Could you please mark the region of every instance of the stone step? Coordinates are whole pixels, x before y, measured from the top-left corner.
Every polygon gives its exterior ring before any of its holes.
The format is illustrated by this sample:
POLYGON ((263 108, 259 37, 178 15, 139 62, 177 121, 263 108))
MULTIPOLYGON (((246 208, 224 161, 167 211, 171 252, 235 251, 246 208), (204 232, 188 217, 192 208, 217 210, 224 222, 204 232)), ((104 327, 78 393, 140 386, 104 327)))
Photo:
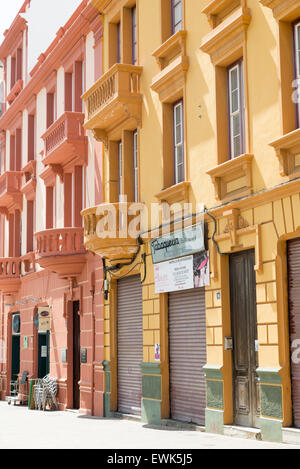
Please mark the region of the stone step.
POLYGON ((224 435, 233 437, 249 439, 258 440, 262 440, 262 436, 261 431, 262 430, 250 427, 236 426, 225 425, 224 428, 224 435))
POLYGON ((282 435, 283 443, 293 444, 300 445, 300 429, 296 428, 290 428, 292 427, 286 428, 288 427, 283 427, 282 430, 282 435))
POLYGON ((178 421, 177 420, 167 419, 162 419, 160 427, 166 428, 170 428, 178 430, 196 431, 205 432, 205 427, 191 423, 178 421))
POLYGON ((125 414, 118 412, 114 412, 112 415, 114 418, 123 419, 131 421, 141 422, 141 416, 137 415, 129 414, 125 414))

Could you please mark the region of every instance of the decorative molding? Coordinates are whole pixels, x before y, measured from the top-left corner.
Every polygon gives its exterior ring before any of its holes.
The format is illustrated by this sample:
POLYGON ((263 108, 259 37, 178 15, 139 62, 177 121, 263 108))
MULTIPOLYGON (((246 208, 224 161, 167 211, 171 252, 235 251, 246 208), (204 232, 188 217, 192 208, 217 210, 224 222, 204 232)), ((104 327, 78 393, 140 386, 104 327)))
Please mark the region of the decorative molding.
POLYGON ((160 73, 155 76, 152 81, 151 88, 160 95, 158 96, 162 102, 173 102, 181 97, 183 93, 183 89, 185 85, 186 74, 189 68, 189 59, 186 55, 186 31, 181 30, 172 36, 152 54, 155 58, 160 68, 160 73))
POLYGON ((224 19, 242 4, 246 6, 245 0, 211 0, 207 6, 202 10, 202 13, 206 14, 206 15, 211 26, 213 28, 217 27, 224 19))
POLYGON ((223 217, 227 218, 227 223, 225 227, 224 232, 215 236, 215 240, 219 243, 229 240, 229 249, 226 249, 226 252, 233 252, 247 247, 254 247, 255 251, 255 263, 254 270, 257 272, 262 272, 263 267, 262 256, 262 246, 261 225, 243 226, 249 224, 241 217, 239 208, 232 208, 224 212, 223 213, 223 217), (248 244, 243 244, 243 236, 251 235, 253 235, 249 246, 249 239, 247 240, 248 244))
POLYGON ((251 21, 251 11, 247 7, 242 6, 204 37, 200 48, 204 52, 210 55, 212 63, 215 65, 223 66, 227 66, 235 60, 243 56, 243 52, 246 42, 246 32, 251 21))
POLYGON ((300 6, 298 0, 260 0, 260 2, 263 6, 268 7, 272 10, 274 17, 279 21, 285 21, 292 22, 296 20, 296 19, 300 17, 300 6))
POLYGON ((154 196, 162 203, 166 202, 170 205, 181 202, 185 203, 189 203, 189 192, 191 183, 187 181, 186 181, 179 183, 163 190, 154 196))
POLYGON ((279 169, 281 177, 287 177, 290 179, 300 176, 300 129, 297 129, 287 134, 286 134, 274 141, 269 144, 271 146, 275 149, 277 157, 279 161, 279 169))
POLYGON ((215 188, 215 196, 217 200, 221 200, 223 201, 230 200, 237 196, 248 195, 252 193, 252 162, 254 158, 252 154, 245 154, 221 164, 206 172, 211 178, 215 188))

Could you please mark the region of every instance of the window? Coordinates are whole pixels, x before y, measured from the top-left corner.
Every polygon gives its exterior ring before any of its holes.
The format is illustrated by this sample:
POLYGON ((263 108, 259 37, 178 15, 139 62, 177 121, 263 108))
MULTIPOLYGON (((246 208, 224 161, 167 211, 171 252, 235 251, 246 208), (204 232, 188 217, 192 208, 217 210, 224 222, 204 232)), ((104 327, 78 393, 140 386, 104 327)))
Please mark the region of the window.
POLYGON ((117 58, 117 63, 121 63, 121 26, 120 21, 117 25, 117 58))
POLYGON ((184 145, 183 122, 183 102, 181 101, 174 105, 173 111, 174 121, 174 160, 175 184, 177 184, 184 181, 184 145))
POLYGON ((139 197, 138 194, 138 134, 136 130, 133 134, 133 168, 134 176, 133 174, 134 186, 134 201, 137 202, 139 197))
POLYGON ((182 29, 182 0, 171 0, 172 16, 172 34, 174 34, 178 31, 182 29))
POLYGON ((136 6, 132 8, 131 12, 131 16, 132 22, 131 20, 132 32, 132 64, 135 65, 137 64, 137 25, 136 10, 136 6))
MULTIPOLYGON (((295 80, 297 80, 297 95, 299 98, 299 93, 300 87, 299 89, 300 81, 300 22, 297 22, 294 27, 294 52, 295 56, 294 60, 295 64, 295 80)), ((297 121, 296 123, 298 128, 300 125, 300 107, 298 102, 296 102, 296 110, 297 121)))
POLYGON ((123 190, 123 171, 122 166, 123 162, 122 151, 122 144, 121 140, 118 144, 118 184, 119 184, 118 188, 119 202, 123 201, 122 200, 123 190))
POLYGON ((35 115, 28 115, 28 162, 34 160, 35 158, 35 115))
POLYGON ((56 97, 55 92, 53 92, 47 94, 47 128, 49 128, 56 119, 56 97))
POLYGON ((235 158, 244 153, 244 139, 243 130, 244 126, 243 107, 243 89, 242 62, 240 62, 230 67, 228 71, 229 97, 229 115, 230 123, 229 121, 230 133, 230 154, 231 158, 235 158))

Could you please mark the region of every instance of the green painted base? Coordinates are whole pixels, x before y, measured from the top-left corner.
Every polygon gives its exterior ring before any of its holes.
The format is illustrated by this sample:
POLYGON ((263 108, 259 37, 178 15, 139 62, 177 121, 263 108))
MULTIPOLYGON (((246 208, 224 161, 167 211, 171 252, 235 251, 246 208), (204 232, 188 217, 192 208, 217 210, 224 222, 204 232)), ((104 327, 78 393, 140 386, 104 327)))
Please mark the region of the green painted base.
POLYGON ((110 393, 104 393, 103 397, 103 401, 104 417, 108 418, 112 416, 112 414, 110 410, 110 393))
POLYGON ((211 433, 224 434, 224 412, 220 410, 208 409, 207 408, 205 412, 206 432, 211 433))
POLYGON ((260 423, 262 435, 262 439, 266 441, 280 442, 284 441, 282 439, 282 421, 280 420, 276 420, 263 417, 260 417, 260 423))
POLYGON ((142 398, 142 421, 146 423, 151 424, 160 425, 161 423, 161 403, 160 401, 142 398))

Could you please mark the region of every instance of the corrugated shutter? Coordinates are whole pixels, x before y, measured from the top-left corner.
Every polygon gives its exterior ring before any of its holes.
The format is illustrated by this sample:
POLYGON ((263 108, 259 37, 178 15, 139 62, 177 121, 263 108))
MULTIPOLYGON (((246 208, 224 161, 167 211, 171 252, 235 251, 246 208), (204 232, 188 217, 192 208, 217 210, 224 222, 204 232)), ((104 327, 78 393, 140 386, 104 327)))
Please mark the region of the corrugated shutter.
POLYGON ((133 276, 118 281, 117 293, 118 309, 117 329, 118 341, 118 410, 123 413, 140 415, 141 411, 142 383, 142 378, 140 364, 143 360, 143 324, 142 287, 139 276, 133 276))
POLYGON ((171 293, 169 295, 169 348, 170 370, 170 394, 171 416, 174 419, 184 421, 205 425, 206 389, 203 367, 206 363, 206 330, 205 307, 205 290, 201 288, 191 290, 171 293))
POLYGON ((293 401, 293 408, 294 426, 300 428, 300 363, 296 363, 297 360, 293 360, 293 353, 295 353, 297 359, 296 348, 299 348, 299 344, 295 341, 300 339, 300 239, 296 239, 288 242, 288 268, 289 290, 289 312, 290 334, 291 360, 292 397, 293 401))

